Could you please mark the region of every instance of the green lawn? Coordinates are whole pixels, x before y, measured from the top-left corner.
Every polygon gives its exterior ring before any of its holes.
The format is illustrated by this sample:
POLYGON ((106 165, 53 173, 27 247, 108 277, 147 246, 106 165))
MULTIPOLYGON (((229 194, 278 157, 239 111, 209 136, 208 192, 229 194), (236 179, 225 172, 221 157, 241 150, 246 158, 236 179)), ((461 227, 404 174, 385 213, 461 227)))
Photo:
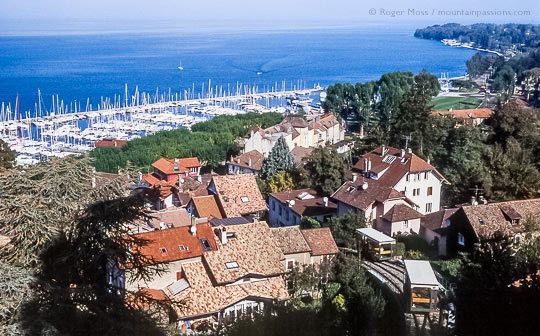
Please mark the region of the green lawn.
POLYGON ((477 108, 480 103, 479 99, 472 97, 437 97, 432 99, 431 103, 435 105, 432 110, 437 111, 449 110, 451 107, 453 110, 460 109, 472 109, 477 108))

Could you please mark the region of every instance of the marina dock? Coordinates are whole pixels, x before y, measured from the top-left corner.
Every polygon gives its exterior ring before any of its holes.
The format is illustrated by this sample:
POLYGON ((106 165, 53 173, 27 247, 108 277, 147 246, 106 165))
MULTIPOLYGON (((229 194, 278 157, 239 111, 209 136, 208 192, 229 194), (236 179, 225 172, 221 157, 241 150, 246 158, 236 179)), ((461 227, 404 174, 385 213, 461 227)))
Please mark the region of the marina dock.
POLYGON ((192 93, 185 91, 183 99, 178 94, 156 95, 152 98, 149 94, 136 92, 130 97, 127 90, 123 102, 115 97, 114 104, 106 100, 94 111, 88 103, 84 111, 76 103, 68 106, 53 96, 53 104, 50 111, 44 109, 44 105, 38 92, 39 100, 33 115, 27 110, 22 117, 16 102, 14 110, 11 105, 2 103, 0 114, 0 139, 6 141, 17 154, 17 163, 21 165, 33 164, 54 157, 63 157, 69 155, 80 155, 91 151, 97 141, 110 139, 123 140, 130 140, 162 131, 184 128, 190 129, 194 124, 222 115, 233 115, 251 112, 260 113, 273 112, 284 113, 295 112, 300 106, 305 110, 318 108, 310 105, 314 100, 310 97, 325 89, 319 86, 310 89, 272 90, 265 92, 257 92, 256 88, 246 88, 238 94, 229 94, 217 89, 208 93, 206 97, 194 98, 192 93))

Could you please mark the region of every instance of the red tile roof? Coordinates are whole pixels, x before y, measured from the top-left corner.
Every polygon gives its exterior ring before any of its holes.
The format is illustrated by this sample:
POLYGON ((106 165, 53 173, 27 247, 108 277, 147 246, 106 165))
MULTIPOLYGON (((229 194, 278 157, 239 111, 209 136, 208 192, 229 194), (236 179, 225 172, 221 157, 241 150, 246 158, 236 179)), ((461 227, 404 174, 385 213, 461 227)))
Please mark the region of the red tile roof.
POLYGON ((196 167, 200 167, 200 164, 198 158, 192 157, 193 158, 171 159, 161 158, 152 164, 153 167, 167 175, 177 174, 189 172, 191 168, 196 167), (178 167, 178 170, 175 170, 174 167, 178 167))
POLYGON ((397 222, 408 220, 423 218, 424 217, 422 214, 408 206, 403 204, 399 204, 393 206, 382 218, 392 223, 397 222))
POLYGON ((126 140, 100 140, 95 143, 95 147, 109 147, 120 148, 125 145, 128 141, 126 140))
POLYGON ((312 216, 317 213, 322 213, 335 211, 337 208, 337 204, 329 199, 327 207, 324 204, 324 198, 317 195, 316 191, 307 187, 306 189, 301 189, 276 193, 272 193, 269 195, 287 205, 290 200, 294 200, 294 205, 290 206, 294 212, 301 216, 305 215, 308 216, 312 216), (309 196, 303 199, 298 197, 305 195, 309 196))
MULTIPOLYGON (((176 312, 180 318, 187 318, 210 314, 219 311, 247 298, 260 298, 278 300, 284 300, 289 298, 282 276, 271 277, 263 280, 235 285, 221 286, 214 286, 206 268, 202 262, 196 262, 183 265, 183 272, 188 283, 189 287, 178 294, 173 298, 182 300, 187 304, 176 306, 176 312)), ((172 294, 167 290, 168 294, 172 294)))
POLYGON ((221 244, 219 239, 216 240, 218 250, 206 252, 203 257, 213 277, 218 284, 230 283, 250 274, 269 276, 280 274, 284 272, 281 261, 284 257, 281 251, 277 246, 273 236, 266 222, 254 222, 254 223, 234 225, 225 227, 228 233, 235 232, 236 238, 229 239, 226 245, 221 244), (225 263, 236 262, 238 267, 234 268, 227 268, 225 263))
POLYGON ((219 219, 223 218, 215 199, 215 195, 210 195, 206 196, 192 197, 192 201, 200 218, 208 218, 209 220, 213 218, 217 218, 219 219))
POLYGON ((212 182, 218 197, 220 207, 226 217, 236 217, 260 211, 267 210, 267 206, 260 192, 254 175, 250 174, 240 174, 236 175, 214 176, 212 182))
POLYGON ((433 231, 446 228, 446 220, 459 209, 455 208, 453 209, 444 209, 439 211, 424 215, 424 218, 421 219, 421 225, 424 227, 433 231))
POLYGON ((191 223, 191 218, 185 209, 181 208, 182 209, 173 208, 175 209, 170 209, 159 211, 152 212, 150 221, 153 227, 160 228, 160 223, 171 224, 175 227, 189 226, 191 223))
POLYGON ((301 230, 301 232, 311 249, 314 256, 318 255, 322 255, 337 254, 339 251, 331 232, 329 228, 325 227, 326 228, 321 228, 301 230))
POLYGON ((431 111, 432 115, 450 115, 456 118, 463 119, 487 119, 492 115, 493 111, 487 108, 479 108, 477 109, 463 109, 459 110, 439 111, 431 111))
POLYGON ((251 169, 257 171, 261 170, 264 159, 264 155, 256 150, 251 150, 253 151, 246 152, 231 159, 233 160, 226 163, 232 165, 251 169))
POLYGON ((203 253, 203 248, 199 239, 207 238, 214 249, 217 247, 214 238, 214 233, 209 223, 205 223, 196 225, 197 231, 196 235, 192 235, 190 231, 190 226, 185 226, 177 228, 153 231, 145 233, 137 234, 134 236, 147 240, 147 245, 139 247, 141 254, 153 258, 156 263, 168 262, 196 257, 200 257, 203 253), (180 244, 187 248, 184 251, 179 249, 180 244), (160 250, 163 248, 167 249, 165 253, 160 250))
POLYGON ((279 227, 271 228, 272 233, 278 246, 284 254, 290 254, 307 252, 311 252, 311 249, 308 244, 301 232, 298 226, 291 226, 289 227, 279 227))
POLYGON ((489 237, 497 231, 499 231, 504 234, 512 235, 524 231, 523 223, 526 218, 540 218, 540 199, 529 199, 496 203, 462 206, 461 210, 465 215, 478 237, 489 237), (518 219, 517 214, 522 218, 517 225, 512 225, 511 219, 518 219))

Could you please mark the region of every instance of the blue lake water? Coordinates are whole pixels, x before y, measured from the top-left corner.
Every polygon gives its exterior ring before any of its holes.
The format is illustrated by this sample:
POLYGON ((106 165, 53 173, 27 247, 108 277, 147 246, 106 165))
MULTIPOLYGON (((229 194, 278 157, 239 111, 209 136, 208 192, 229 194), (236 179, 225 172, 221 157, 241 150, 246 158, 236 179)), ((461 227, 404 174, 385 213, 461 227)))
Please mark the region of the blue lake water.
POLYGON ((50 108, 52 95, 57 94, 66 102, 75 100, 82 101, 83 109, 88 97, 95 108, 102 98, 124 93, 124 84, 133 94, 136 84, 143 91, 154 93, 158 87, 160 91, 182 92, 194 86, 196 91, 211 78, 212 84, 235 87, 238 83, 257 86, 261 90, 286 80, 288 87, 302 80, 307 88, 317 84, 326 85, 338 82, 354 82, 378 79, 384 73, 398 70, 418 72, 424 68, 435 74, 447 73, 451 76, 463 75, 467 69, 465 63, 476 51, 445 46, 439 42, 413 38, 414 29, 392 30, 377 28, 337 28, 293 31, 230 32, 226 33, 196 32, 90 34, 82 35, 18 36, 0 36, 0 101, 14 103, 18 92, 21 111, 33 110, 39 87, 46 102, 45 107, 50 108), (181 65, 185 70, 177 69, 181 65))

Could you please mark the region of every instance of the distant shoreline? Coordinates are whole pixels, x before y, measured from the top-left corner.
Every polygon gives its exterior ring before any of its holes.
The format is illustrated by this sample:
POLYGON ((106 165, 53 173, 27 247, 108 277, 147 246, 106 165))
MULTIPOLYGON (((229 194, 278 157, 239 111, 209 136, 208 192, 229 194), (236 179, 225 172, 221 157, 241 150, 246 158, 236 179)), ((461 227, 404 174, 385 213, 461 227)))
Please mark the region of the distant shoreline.
POLYGON ((453 46, 481 51, 494 54, 501 57, 504 57, 504 54, 500 52, 492 50, 476 47, 475 47, 471 44, 475 42, 466 43, 462 43, 457 41, 458 40, 450 39, 443 39, 439 41, 445 45, 453 46))

